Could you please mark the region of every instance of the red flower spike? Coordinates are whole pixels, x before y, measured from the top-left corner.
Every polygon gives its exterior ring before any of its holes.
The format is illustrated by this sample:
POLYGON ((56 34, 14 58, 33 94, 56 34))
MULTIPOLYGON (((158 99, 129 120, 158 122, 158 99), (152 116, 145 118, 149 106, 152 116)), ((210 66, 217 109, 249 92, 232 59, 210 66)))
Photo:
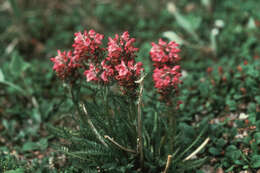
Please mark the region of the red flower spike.
POLYGON ((155 67, 160 67, 167 63, 167 64, 172 65, 176 63, 180 60, 180 58, 178 54, 180 51, 180 49, 178 49, 178 44, 172 41, 168 43, 168 44, 161 39, 159 39, 159 43, 158 44, 154 43, 152 43, 152 47, 150 51, 150 56, 153 62, 155 67))
POLYGON ((51 58, 51 60, 54 64, 53 66, 53 70, 56 72, 57 76, 63 80, 67 78, 72 75, 72 74, 76 68, 80 66, 79 64, 74 64, 72 60, 72 53, 71 51, 65 52, 67 51, 62 52, 59 50, 57 51, 58 55, 55 57, 51 58))
POLYGON ((97 77, 97 75, 100 71, 101 70, 97 68, 92 64, 90 64, 89 67, 89 69, 84 72, 85 77, 86 75, 87 82, 92 81, 97 81, 101 80, 97 77))
POLYGON ((134 45, 135 39, 130 37, 129 33, 126 31, 120 36, 116 34, 114 38, 109 38, 108 45, 106 49, 101 47, 104 36, 92 30, 86 31, 86 29, 83 33, 79 32, 75 33, 75 37, 74 42, 72 46, 74 48, 73 51, 66 52, 62 52, 58 51, 58 56, 50 59, 54 62, 54 69, 60 78, 64 79, 70 76, 73 77, 72 75, 78 68, 82 68, 87 82, 93 82, 98 83, 107 84, 111 82, 117 82, 120 86, 122 91, 129 94, 137 88, 138 84, 134 82, 139 79, 142 70, 144 70, 141 62, 135 62, 136 54, 139 48, 135 48, 134 45))
POLYGON ((180 50, 178 47, 178 44, 172 41, 168 43, 164 41, 161 39, 159 39, 158 44, 154 43, 155 42, 151 43, 152 47, 150 51, 150 56, 152 60, 154 63, 155 68, 153 72, 154 87, 158 89, 157 90, 161 95, 163 100, 165 100, 167 104, 169 101, 169 97, 170 93, 174 92, 176 93, 178 89, 178 85, 181 83, 180 76, 181 78, 180 66, 177 64, 180 60, 179 54, 180 50))
POLYGON ((106 62, 111 65, 111 67, 114 71, 115 73, 113 74, 114 79, 118 82, 120 86, 125 87, 131 90, 135 90, 136 86, 137 85, 133 84, 140 76, 142 70, 143 72, 142 63, 140 62, 136 63, 135 60, 136 54, 139 48, 135 48, 134 45, 135 39, 130 37, 129 33, 126 31, 120 36, 116 34, 114 38, 109 38, 108 46, 107 49, 108 55, 106 59, 106 62))
POLYGON ((78 32, 74 34, 75 36, 74 43, 72 46, 74 49, 73 53, 74 55, 74 60, 78 62, 92 58, 97 59, 97 58, 98 57, 94 56, 96 52, 101 51, 104 49, 100 48, 102 41, 104 37, 102 34, 97 33, 93 30, 91 30, 88 32, 85 30, 83 34, 80 32, 78 32))

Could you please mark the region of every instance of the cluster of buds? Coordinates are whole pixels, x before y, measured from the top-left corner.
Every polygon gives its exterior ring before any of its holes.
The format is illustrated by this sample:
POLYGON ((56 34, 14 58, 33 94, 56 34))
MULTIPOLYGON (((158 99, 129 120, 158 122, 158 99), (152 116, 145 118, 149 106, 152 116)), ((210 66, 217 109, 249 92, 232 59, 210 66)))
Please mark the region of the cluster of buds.
POLYGON ((153 80, 158 92, 159 93, 161 94, 163 100, 168 101, 169 101, 169 98, 170 94, 175 93, 178 91, 178 86, 181 82, 180 78, 181 76, 180 67, 181 66, 177 65, 180 60, 179 54, 177 54, 181 51, 178 48, 178 44, 172 41, 168 43, 164 41, 160 38, 158 44, 154 43, 152 43, 152 47, 150 51, 150 56, 154 64, 153 64, 155 68, 153 72, 153 80))
POLYGON ((108 46, 105 48, 102 47, 102 42, 104 35, 97 33, 93 30, 88 31, 90 32, 85 31, 82 34, 81 32, 75 33, 75 38, 72 46, 74 51, 64 52, 63 53, 58 50, 58 55, 50 60, 54 63, 53 70, 57 71, 56 72, 58 77, 64 80, 71 80, 75 81, 75 76, 80 76, 80 74, 84 74, 87 82, 93 82, 103 84, 110 84, 114 82, 118 83, 124 93, 131 92, 137 88, 135 81, 139 79, 140 75, 143 70, 142 63, 140 62, 135 63, 136 54, 138 49, 133 46, 135 39, 130 37, 127 31, 120 36, 116 33, 115 38, 109 38, 108 46), (81 70, 84 73, 80 73, 81 70))

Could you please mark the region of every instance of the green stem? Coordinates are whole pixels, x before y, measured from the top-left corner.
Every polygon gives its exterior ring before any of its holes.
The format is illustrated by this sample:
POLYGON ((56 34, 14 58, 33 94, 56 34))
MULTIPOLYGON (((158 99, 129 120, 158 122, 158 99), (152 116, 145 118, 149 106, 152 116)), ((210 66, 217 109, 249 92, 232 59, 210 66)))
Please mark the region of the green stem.
POLYGON ((139 81, 136 81, 136 83, 139 83, 140 87, 139 91, 137 107, 137 127, 138 139, 137 148, 140 155, 140 166, 143 171, 144 165, 144 160, 143 145, 142 128, 143 128, 142 125, 141 106, 142 102, 143 86, 144 88, 143 82, 145 75, 144 76, 143 75, 139 81))
POLYGON ((73 93, 74 88, 72 84, 69 88, 72 98, 73 104, 75 105, 81 120, 85 125, 87 123, 84 118, 82 114, 80 109, 78 99, 76 95, 75 97, 74 91, 73 93))
POLYGON ((89 117, 89 116, 84 104, 78 102, 78 98, 76 97, 75 96, 73 92, 73 85, 72 87, 71 85, 70 90, 72 97, 72 99, 74 104, 77 108, 77 110, 81 120, 84 124, 84 125, 87 124, 89 125, 91 129, 94 133, 99 141, 106 147, 108 147, 108 146, 105 142, 102 137, 97 130, 89 117), (82 108, 84 113, 86 117, 86 118, 84 117, 80 108, 81 106, 82 108))
POLYGON ((174 110, 170 110, 169 117, 170 133, 169 137, 170 139, 169 138, 170 142, 170 152, 173 153, 174 151, 175 144, 176 130, 176 126, 177 124, 175 112, 174 110))

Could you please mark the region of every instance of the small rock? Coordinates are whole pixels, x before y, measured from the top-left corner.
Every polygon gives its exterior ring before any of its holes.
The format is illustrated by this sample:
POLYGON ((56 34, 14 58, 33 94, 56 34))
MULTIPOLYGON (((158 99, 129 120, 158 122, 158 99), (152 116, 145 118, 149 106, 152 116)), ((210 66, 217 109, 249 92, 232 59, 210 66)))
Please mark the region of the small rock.
POLYGON ((242 113, 240 113, 239 118, 240 120, 244 120, 248 118, 248 114, 242 113))

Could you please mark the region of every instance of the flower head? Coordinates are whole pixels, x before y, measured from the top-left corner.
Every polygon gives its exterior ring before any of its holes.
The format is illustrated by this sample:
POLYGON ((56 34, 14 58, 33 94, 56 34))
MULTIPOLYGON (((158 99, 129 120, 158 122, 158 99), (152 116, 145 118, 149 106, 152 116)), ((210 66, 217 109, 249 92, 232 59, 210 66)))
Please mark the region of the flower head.
POLYGON ((180 49, 178 49, 178 44, 172 41, 168 43, 167 43, 161 39, 160 38, 158 44, 154 43, 153 41, 152 46, 152 47, 150 51, 150 56, 153 62, 155 67, 160 67, 164 65, 165 64, 171 65, 177 63, 180 59, 179 55, 178 54, 180 51, 180 49))
POLYGON ((176 93, 178 90, 178 86, 181 82, 180 78, 181 76, 180 67, 178 63, 180 59, 179 55, 180 49, 178 48, 178 44, 172 41, 168 43, 164 41, 161 39, 159 39, 158 44, 154 43, 152 43, 152 47, 150 51, 150 55, 151 59, 154 63, 155 68, 153 72, 153 77, 154 85, 157 90, 165 100, 167 102, 171 93, 176 93))
POLYGON ((137 88, 137 84, 135 82, 140 76, 142 70, 143 72, 142 62, 135 62, 136 55, 138 48, 134 47, 135 38, 130 38, 130 34, 126 31, 121 35, 116 34, 114 38, 108 38, 108 44, 107 48, 102 48, 102 41, 104 37, 102 34, 97 33, 93 30, 89 30, 87 33, 86 29, 83 33, 79 32, 75 33, 75 37, 73 45, 73 51, 66 52, 62 52, 58 51, 58 56, 50 59, 54 62, 54 69, 59 77, 64 79, 70 76, 75 71, 84 71, 84 75, 87 82, 93 82, 98 83, 107 84, 115 82, 127 93, 129 91, 133 91, 137 88))
POLYGON ((78 61, 87 60, 91 58, 96 60, 97 62, 98 58, 98 53, 103 51, 103 50, 100 46, 102 45, 102 41, 104 37, 104 35, 97 33, 93 30, 90 30, 88 33, 85 29, 84 33, 78 32, 73 35, 75 35, 74 44, 71 46, 75 49, 74 50, 73 52, 75 61, 78 61))
POLYGON ((57 51, 58 55, 52 58, 51 57, 51 61, 55 64, 53 66, 53 70, 56 72, 57 76, 63 80, 67 78, 73 74, 76 68, 80 66, 79 64, 75 64, 72 59, 72 53, 71 51, 65 52, 67 51, 62 52, 59 50, 57 51))

